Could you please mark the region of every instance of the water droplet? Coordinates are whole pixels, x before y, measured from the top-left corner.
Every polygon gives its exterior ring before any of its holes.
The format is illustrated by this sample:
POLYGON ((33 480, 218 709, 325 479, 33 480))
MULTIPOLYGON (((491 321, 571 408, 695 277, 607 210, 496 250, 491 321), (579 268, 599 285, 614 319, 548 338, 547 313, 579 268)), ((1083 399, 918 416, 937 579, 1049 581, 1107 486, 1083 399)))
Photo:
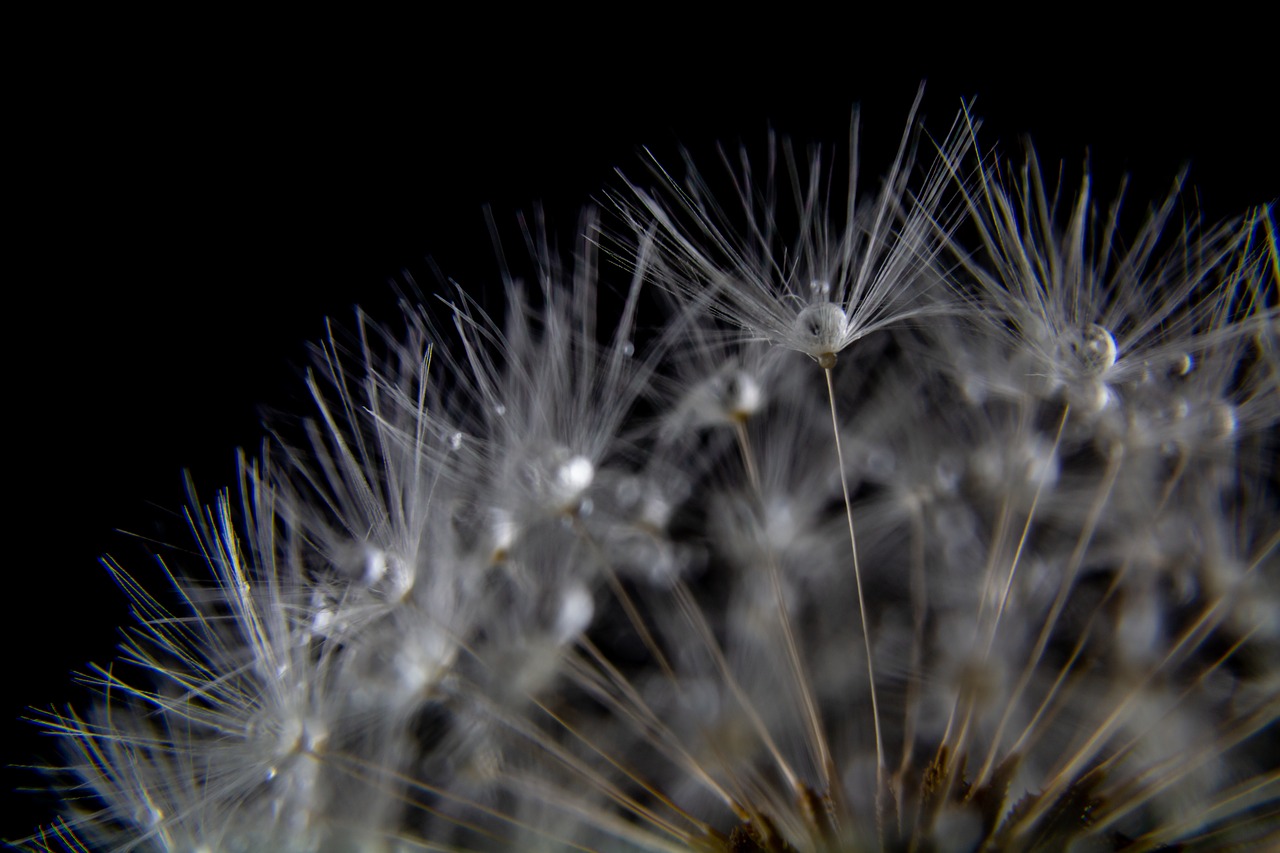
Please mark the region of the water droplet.
POLYGON ((463 440, 463 436, 461 432, 454 432, 449 439, 449 446, 455 451, 461 448, 463 440))
POLYGON ((763 391, 753 377, 744 371, 735 371, 725 376, 718 377, 713 389, 723 413, 733 420, 744 419, 756 413, 763 405, 763 391))
POLYGON ((501 404, 494 405, 494 412, 498 417, 504 416, 507 410, 505 405, 501 404))
POLYGON ((1224 403, 1215 404, 1212 410, 1212 418, 1214 437, 1224 441, 1234 437, 1238 427, 1238 420, 1235 407, 1229 403, 1224 403))
POLYGON ((555 469, 555 478, 557 490, 568 499, 574 499, 589 487, 594 477, 594 466, 588 458, 581 456, 573 456, 555 469))
POLYGON ((834 303, 825 302, 808 306, 797 315, 794 325, 794 332, 799 349, 815 358, 836 353, 847 343, 844 339, 849 321, 844 311, 834 303))
POLYGON ((635 348, 632 342, 627 341, 622 344, 621 349, 622 354, 626 357, 634 356, 635 348))
POLYGON ((1092 376, 1101 376, 1115 364, 1118 356, 1117 344, 1111 333, 1101 325, 1091 324, 1082 331, 1080 340, 1072 346, 1085 372, 1092 376))
POLYGON ((615 490, 618 502, 623 508, 628 509, 635 505, 640 499, 642 492, 642 488, 639 479, 635 477, 627 477, 618 483, 615 490))
POLYGON ((372 585, 381 580, 388 570, 389 564, 388 554, 382 550, 371 545, 365 545, 364 566, 362 581, 367 585, 372 585))
POLYGON ((556 636, 560 645, 568 642, 580 634, 589 626, 594 614, 594 603, 589 592, 581 586, 575 586, 564 592, 556 622, 556 636))

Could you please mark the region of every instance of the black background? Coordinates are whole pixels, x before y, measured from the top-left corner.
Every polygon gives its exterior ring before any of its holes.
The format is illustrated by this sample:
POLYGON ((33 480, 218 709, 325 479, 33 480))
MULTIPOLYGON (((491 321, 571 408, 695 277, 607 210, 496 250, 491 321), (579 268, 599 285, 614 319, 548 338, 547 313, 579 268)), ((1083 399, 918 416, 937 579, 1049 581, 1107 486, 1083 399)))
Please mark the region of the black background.
MULTIPOLYGON (((108 551, 149 584, 156 581, 148 538, 184 548, 182 470, 189 470, 206 499, 234 477, 234 450, 261 442, 261 407, 308 412, 300 372, 327 316, 349 325, 355 303, 377 318, 395 319, 393 283, 408 271, 426 291, 436 288, 427 259, 478 294, 498 281, 482 210, 488 204, 501 224, 541 202, 555 231, 571 236, 579 207, 615 181, 616 166, 637 174, 640 145, 674 164, 680 142, 711 163, 716 139, 759 145, 770 125, 801 141, 844 142, 853 103, 863 107, 863 142, 869 169, 887 165, 920 80, 928 80, 923 112, 933 132, 944 133, 963 98, 975 98, 986 139, 1013 153, 1028 133, 1045 159, 1079 167, 1087 149, 1104 198, 1130 172, 1134 207, 1164 191, 1181 165, 1190 162, 1193 195, 1210 219, 1234 215, 1280 194, 1274 111, 1262 62, 1237 33, 1209 54, 1198 31, 1156 41, 1151 35, 1083 32, 1049 45, 1040 35, 999 39, 980 21, 960 21, 935 44, 924 43, 911 20, 858 33, 822 20, 763 22, 748 33, 691 31, 687 24, 605 27, 573 35, 586 21, 555 22, 555 36, 497 14, 482 26, 443 21, 366 28, 346 21, 76 21, 13 35, 28 61, 11 84, 4 135, 19 153, 7 160, 9 270, 5 289, 7 474, 4 634, 7 689, 0 710, 6 765, 53 756, 52 744, 19 719, 27 708, 85 701, 68 674, 111 657, 128 605, 97 560, 108 551)), ((18 793, 9 802, 0 837, 17 837, 49 816, 43 799, 18 793)), ((4 789, 39 783, 39 776, 9 768, 4 789)))

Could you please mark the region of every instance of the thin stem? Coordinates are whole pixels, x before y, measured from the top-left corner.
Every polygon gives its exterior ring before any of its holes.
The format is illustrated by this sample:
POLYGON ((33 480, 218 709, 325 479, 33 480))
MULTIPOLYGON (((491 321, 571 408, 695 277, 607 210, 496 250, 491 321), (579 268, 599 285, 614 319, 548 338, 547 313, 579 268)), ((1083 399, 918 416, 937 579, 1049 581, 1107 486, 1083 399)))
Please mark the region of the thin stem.
POLYGON ((866 655, 876 748, 877 765, 876 770, 878 792, 883 790, 885 765, 872 656, 872 650, 865 604, 861 581, 855 530, 840 435, 833 382, 833 371, 827 366, 824 371, 828 393, 836 451, 852 553, 855 584, 866 655))
POLYGON ((1119 476, 1124 455, 1120 446, 1113 446, 1108 455, 1107 468, 1075 546, 1064 568, 1057 595, 1052 604, 1019 680, 1007 701, 1007 706, 993 737, 983 766, 977 776, 978 784, 985 783, 995 763, 1005 730, 1034 674, 1072 589, 1088 548, 1119 476))
MULTIPOLYGON (((812 687, 787 610, 780 568, 772 546, 766 541, 765 546, 767 566, 790 666, 804 708, 810 745, 828 791, 835 792, 840 784, 812 687)), ((735 423, 738 442, 762 515, 765 511, 765 499, 750 439, 744 422, 739 421, 735 423)))
MULTIPOLYGON (((1008 572, 983 656, 984 661, 988 659, 998 630, 999 623, 1006 608, 1013 581, 1040 501, 1045 483, 1048 478, 1040 476, 1031 505, 1008 572)), ((1050 452, 1053 456, 1057 455, 1070 411, 1070 404, 1064 406, 1053 444, 1050 452)))

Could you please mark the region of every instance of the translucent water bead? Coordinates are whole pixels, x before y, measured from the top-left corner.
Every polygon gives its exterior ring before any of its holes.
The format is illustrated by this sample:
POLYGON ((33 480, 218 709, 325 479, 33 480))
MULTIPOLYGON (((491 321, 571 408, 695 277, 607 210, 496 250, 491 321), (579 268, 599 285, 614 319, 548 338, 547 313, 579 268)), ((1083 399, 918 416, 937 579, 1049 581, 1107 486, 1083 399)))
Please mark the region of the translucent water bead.
POLYGON ((836 304, 828 302, 811 305, 800 312, 795 321, 794 328, 798 349, 814 358, 826 370, 834 366, 837 352, 846 344, 844 339, 848 326, 848 318, 844 311, 836 304))
POLYGON ((567 447, 557 446, 528 464, 524 473, 532 496, 550 510, 557 512, 568 512, 576 509, 582 497, 595 479, 595 465, 585 456, 573 454, 567 447))
POLYGON ((1072 348, 1083 370, 1088 376, 1097 377, 1101 376, 1115 364, 1118 356, 1117 344, 1112 334, 1103 325, 1091 324, 1081 331, 1080 339, 1072 343, 1072 348))
POLYGON ((763 390, 753 376, 743 371, 738 370, 715 378, 711 391, 722 416, 731 421, 745 420, 758 411, 763 403, 763 390))

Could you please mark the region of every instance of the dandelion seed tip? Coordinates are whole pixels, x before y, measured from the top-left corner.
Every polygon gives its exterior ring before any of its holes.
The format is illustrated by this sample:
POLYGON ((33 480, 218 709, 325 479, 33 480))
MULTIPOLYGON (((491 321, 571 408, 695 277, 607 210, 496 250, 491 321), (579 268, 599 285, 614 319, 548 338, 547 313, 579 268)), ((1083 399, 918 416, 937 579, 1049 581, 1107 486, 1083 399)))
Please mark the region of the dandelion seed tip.
POLYGON ((836 363, 836 354, 833 352, 825 352, 814 357, 821 368, 825 370, 829 370, 833 369, 836 363))

